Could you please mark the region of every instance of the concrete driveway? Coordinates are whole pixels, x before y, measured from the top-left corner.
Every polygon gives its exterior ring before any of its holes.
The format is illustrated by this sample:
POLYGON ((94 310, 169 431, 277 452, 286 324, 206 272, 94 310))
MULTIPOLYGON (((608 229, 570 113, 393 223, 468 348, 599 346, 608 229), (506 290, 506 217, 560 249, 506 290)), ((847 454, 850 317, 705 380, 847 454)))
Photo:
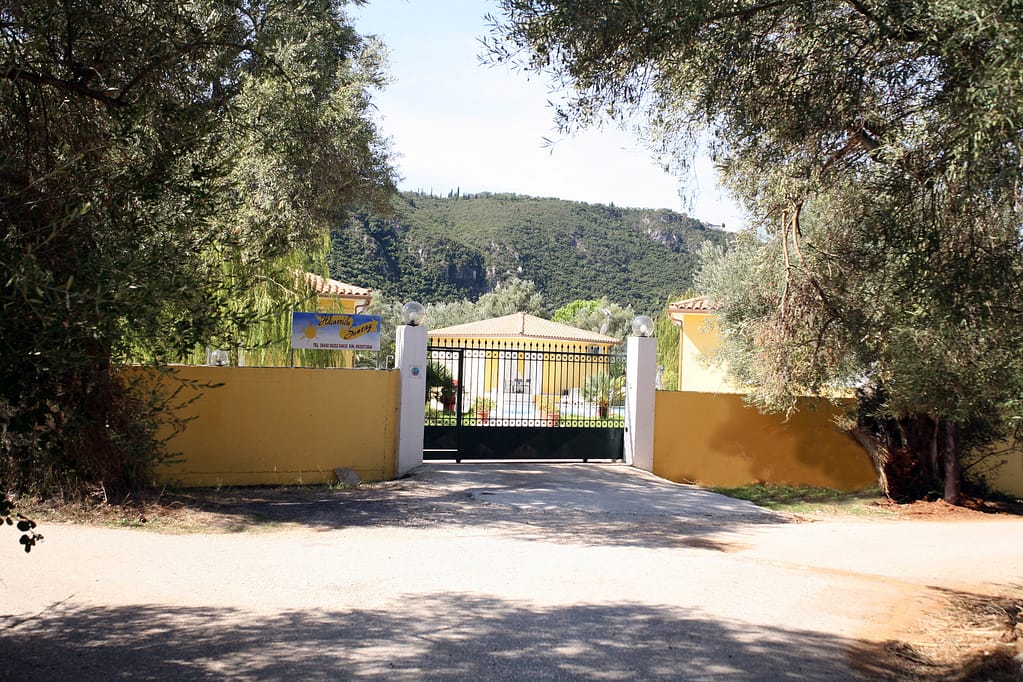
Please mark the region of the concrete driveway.
POLYGON ((263 679, 706 680, 865 679, 851 653, 864 644, 882 640, 936 588, 978 592, 1023 582, 1022 521, 1014 519, 945 523, 871 521, 802 523, 694 488, 676 485, 621 465, 466 464, 425 466, 410 479, 355 491, 328 491, 304 503, 272 502, 261 513, 291 521, 259 532, 177 535, 66 525, 45 528, 46 542, 30 555, 21 554, 11 537, 0 544, 4 565, 0 585, 0 676, 4 679, 263 679))

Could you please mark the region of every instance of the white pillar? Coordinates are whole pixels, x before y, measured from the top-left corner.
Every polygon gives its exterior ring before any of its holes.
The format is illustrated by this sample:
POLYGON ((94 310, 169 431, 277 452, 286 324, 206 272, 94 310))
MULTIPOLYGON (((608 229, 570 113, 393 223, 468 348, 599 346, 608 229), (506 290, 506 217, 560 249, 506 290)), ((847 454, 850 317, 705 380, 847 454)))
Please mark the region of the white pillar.
POLYGON ((399 371, 396 466, 396 474, 400 477, 423 463, 423 456, 426 385, 427 348, 427 327, 402 325, 396 328, 395 366, 399 371))
POLYGON ((655 338, 630 336, 627 340, 627 360, 626 381, 625 462, 646 471, 653 471, 654 413, 656 382, 656 365, 657 347, 655 338))

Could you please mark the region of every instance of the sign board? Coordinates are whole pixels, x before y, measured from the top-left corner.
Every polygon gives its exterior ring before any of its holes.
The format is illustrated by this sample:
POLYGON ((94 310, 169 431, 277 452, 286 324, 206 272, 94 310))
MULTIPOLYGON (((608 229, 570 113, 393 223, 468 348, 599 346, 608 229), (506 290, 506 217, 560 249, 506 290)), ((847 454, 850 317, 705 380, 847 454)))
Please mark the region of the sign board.
POLYGON ((380 316, 350 314, 301 312, 292 312, 291 348, 296 349, 351 350, 365 350, 380 351, 380 328, 381 320, 380 316))

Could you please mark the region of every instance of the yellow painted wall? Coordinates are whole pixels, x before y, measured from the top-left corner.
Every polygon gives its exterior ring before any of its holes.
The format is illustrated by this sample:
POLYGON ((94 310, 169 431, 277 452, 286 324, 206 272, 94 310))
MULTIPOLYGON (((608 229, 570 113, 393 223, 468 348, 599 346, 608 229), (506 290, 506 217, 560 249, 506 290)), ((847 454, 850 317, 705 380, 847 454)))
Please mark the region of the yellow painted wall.
POLYGON ((682 315, 682 325, 680 329, 681 339, 679 347, 679 391, 688 391, 718 393, 737 393, 741 392, 726 378, 723 368, 705 365, 704 359, 718 348, 721 342, 720 334, 716 324, 716 316, 702 313, 695 313, 682 315))
POLYGON ((321 295, 317 297, 317 312, 324 312, 356 314, 357 310, 356 300, 351 299, 338 296, 327 296, 321 295))
POLYGON ((1002 453, 984 460, 975 467, 966 472, 967 477, 979 475, 984 477, 987 484, 991 489, 1004 494, 1023 499, 1023 443, 1010 441, 997 444, 996 449, 1005 449, 1002 453))
MULTIPOLYGON (((169 441, 169 450, 183 453, 183 462, 168 465, 158 472, 162 481, 191 486, 282 484, 312 484, 334 480, 333 468, 352 467, 365 482, 392 479, 395 474, 398 375, 397 371, 276 368, 183 366, 172 369, 179 378, 204 384, 224 384, 216 388, 204 389, 198 400, 178 411, 181 416, 196 418, 169 441)), ((180 395, 182 399, 196 394, 196 389, 185 387, 180 395)), ((125 372, 156 372, 145 368, 128 368, 125 372)))
POLYGON ((988 483, 994 490, 1023 499, 1023 451, 1017 449, 1012 455, 1004 458, 1002 466, 987 475, 988 483))
POLYGON ((692 481, 714 486, 739 486, 757 481, 822 486, 853 491, 877 482, 868 454, 848 436, 838 430, 831 421, 838 409, 824 401, 806 400, 801 410, 786 422, 782 415, 764 415, 745 405, 740 395, 678 391, 656 393, 654 448, 654 474, 678 482, 692 481))

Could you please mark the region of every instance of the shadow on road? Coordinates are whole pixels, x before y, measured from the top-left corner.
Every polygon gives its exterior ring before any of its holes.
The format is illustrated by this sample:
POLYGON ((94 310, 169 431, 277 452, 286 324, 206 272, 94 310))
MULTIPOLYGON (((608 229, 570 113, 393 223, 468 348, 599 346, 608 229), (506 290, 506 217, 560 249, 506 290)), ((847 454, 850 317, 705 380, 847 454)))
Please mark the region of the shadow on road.
POLYGON ((242 488, 218 491, 183 491, 177 494, 185 503, 224 518, 223 527, 238 531, 276 524, 301 525, 317 529, 471 526, 528 539, 596 545, 615 545, 657 548, 686 546, 727 552, 735 546, 721 539, 730 531, 752 524, 789 523, 788 517, 694 487, 677 485, 624 466, 519 464, 473 465, 428 465, 408 479, 339 490, 323 487, 291 488, 242 488))
MULTIPOLYGON (((754 633, 737 622, 719 622, 682 609, 629 604, 596 605, 550 608, 466 594, 416 596, 400 611, 361 609, 288 611, 269 616, 231 609, 141 606, 57 608, 37 618, 0 631, 0 658, 5 662, 0 677, 19 680, 195 679, 423 679, 448 680, 638 679, 717 680, 849 679, 847 654, 857 642, 821 633, 758 627, 754 633)), ((268 576, 268 590, 280 576, 268 576)))

